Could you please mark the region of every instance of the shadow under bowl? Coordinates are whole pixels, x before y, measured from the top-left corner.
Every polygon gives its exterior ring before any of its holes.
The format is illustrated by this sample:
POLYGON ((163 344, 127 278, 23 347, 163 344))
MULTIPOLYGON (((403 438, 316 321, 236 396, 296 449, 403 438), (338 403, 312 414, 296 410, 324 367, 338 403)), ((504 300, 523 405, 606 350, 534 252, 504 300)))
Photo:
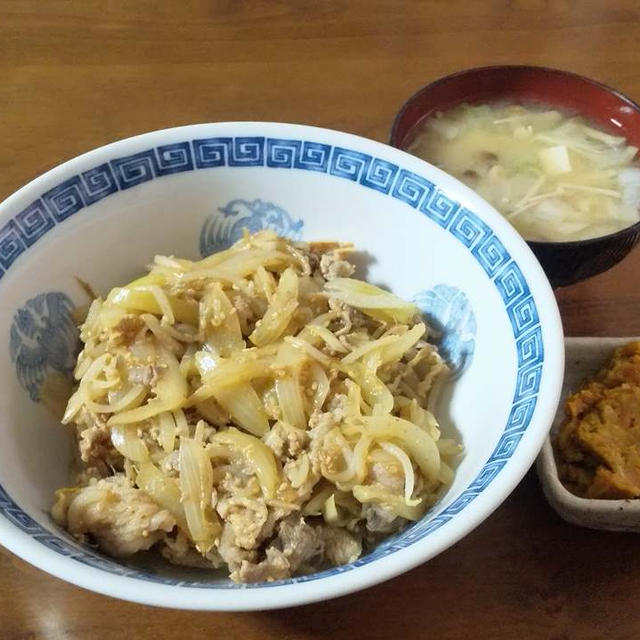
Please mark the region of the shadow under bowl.
MULTIPOLYGON (((523 66, 494 66, 468 69, 439 79, 423 87, 407 100, 398 113, 392 126, 390 144, 406 151, 424 121, 436 113, 448 110, 463 103, 472 104, 511 102, 556 108, 568 113, 580 115, 611 134, 624 136, 630 144, 640 148, 640 106, 619 92, 598 82, 570 72, 543 67, 523 66)), ((553 287, 569 285, 606 271, 623 259, 640 240, 640 222, 609 235, 580 241, 566 242, 527 242, 538 259, 553 287)))

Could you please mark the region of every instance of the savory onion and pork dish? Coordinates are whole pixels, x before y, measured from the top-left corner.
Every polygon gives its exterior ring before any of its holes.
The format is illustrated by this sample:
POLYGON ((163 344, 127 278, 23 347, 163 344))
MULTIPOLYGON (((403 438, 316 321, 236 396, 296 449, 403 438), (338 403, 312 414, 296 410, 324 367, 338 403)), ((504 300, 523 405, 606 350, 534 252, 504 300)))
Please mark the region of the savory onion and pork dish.
POLYGON ((414 306, 379 288, 351 277, 355 269, 347 259, 353 247, 334 243, 295 243, 267 231, 245 236, 231 248, 196 262, 157 255, 148 275, 93 301, 80 328, 83 346, 75 371, 76 386, 62 421, 74 428, 79 463, 73 487, 58 490, 52 514, 72 535, 118 558, 155 548, 173 564, 226 569, 233 580, 243 582, 275 580, 353 561, 384 538, 421 517, 453 477, 452 461, 462 447, 452 439, 441 438, 438 423, 431 410, 436 388, 448 371, 414 306))

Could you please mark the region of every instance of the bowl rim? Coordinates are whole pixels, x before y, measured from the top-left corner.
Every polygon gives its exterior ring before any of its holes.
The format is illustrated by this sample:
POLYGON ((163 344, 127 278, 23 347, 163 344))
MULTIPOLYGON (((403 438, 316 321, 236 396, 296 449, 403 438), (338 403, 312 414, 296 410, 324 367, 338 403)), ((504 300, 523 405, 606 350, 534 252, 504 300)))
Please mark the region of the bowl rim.
POLYGON ((31 181, 0 204, 0 220, 14 206, 41 193, 42 186, 67 179, 70 172, 80 171, 104 160, 107 154, 131 153, 173 141, 179 135, 181 140, 216 135, 257 135, 317 141, 337 147, 348 146, 381 158, 392 158, 402 168, 429 176, 444 193, 454 194, 457 201, 472 211, 480 212, 481 219, 507 244, 514 260, 523 267, 528 295, 532 295, 544 321, 544 340, 545 356, 536 405, 531 417, 531 428, 525 430, 506 460, 486 486, 492 485, 492 490, 480 492, 465 508, 465 517, 458 517, 456 527, 442 526, 425 538, 414 540, 404 548, 361 566, 351 567, 348 572, 323 577, 315 581, 275 585, 269 589, 247 587, 230 590, 210 585, 205 589, 189 586, 181 587, 145 582, 134 577, 112 575, 101 569, 75 563, 70 571, 70 559, 55 553, 16 527, 4 517, 0 518, 0 538, 2 544, 22 558, 57 577, 97 592, 146 604, 176 608, 204 610, 253 610, 295 606, 346 594, 387 580, 421 564, 448 548, 477 526, 504 501, 532 464, 541 446, 556 409, 559 397, 564 355, 562 326, 556 301, 546 276, 527 244, 502 216, 466 186, 435 167, 401 150, 373 140, 338 131, 303 125, 262 122, 223 122, 197 124, 158 130, 123 139, 89 151, 65 162, 31 181))
MULTIPOLYGON (((406 151, 399 146, 397 138, 401 119, 412 103, 420 96, 427 93, 441 83, 463 76, 490 71, 531 71, 543 73, 549 73, 560 76, 568 76, 587 83, 601 90, 614 96, 632 109, 640 120, 640 105, 619 90, 599 81, 571 71, 540 65, 527 65, 515 64, 513 65, 491 65, 462 69, 438 78, 422 86, 407 98, 394 117, 389 135, 389 144, 398 149, 406 151)), ((640 232, 640 219, 630 225, 608 234, 582 240, 564 241, 549 241, 527 240, 527 243, 539 247, 560 247, 574 248, 591 245, 603 241, 614 241, 630 233, 640 232)))

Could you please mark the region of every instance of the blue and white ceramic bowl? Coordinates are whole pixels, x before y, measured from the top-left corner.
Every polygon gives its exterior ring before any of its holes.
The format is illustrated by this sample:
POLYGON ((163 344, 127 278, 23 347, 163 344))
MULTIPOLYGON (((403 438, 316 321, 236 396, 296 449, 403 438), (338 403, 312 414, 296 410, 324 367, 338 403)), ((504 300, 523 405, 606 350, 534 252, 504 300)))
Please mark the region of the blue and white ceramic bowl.
POLYGON ((540 266, 518 234, 485 202, 450 176, 404 152, 352 135, 309 127, 266 123, 222 123, 189 126, 150 133, 102 147, 63 164, 28 184, 0 205, 0 542, 14 553, 55 576, 105 594, 148 604, 195 609, 245 610, 289 606, 338 596, 387 579, 430 559, 473 529, 502 502, 533 462, 555 414, 563 373, 562 329, 554 297, 540 266), (51 373, 69 374, 73 364, 76 337, 68 312, 87 299, 76 277, 102 292, 139 274, 156 253, 198 258, 237 240, 244 226, 252 230, 268 227, 293 238, 352 240, 363 252, 367 278, 417 302, 439 333, 440 346, 455 371, 455 380, 441 399, 440 416, 461 437, 466 448, 451 487, 426 517, 352 564, 309 576, 265 584, 239 586, 211 573, 117 562, 80 545, 54 524, 48 514, 54 489, 66 483, 70 446, 64 431, 39 403, 43 378, 51 373))

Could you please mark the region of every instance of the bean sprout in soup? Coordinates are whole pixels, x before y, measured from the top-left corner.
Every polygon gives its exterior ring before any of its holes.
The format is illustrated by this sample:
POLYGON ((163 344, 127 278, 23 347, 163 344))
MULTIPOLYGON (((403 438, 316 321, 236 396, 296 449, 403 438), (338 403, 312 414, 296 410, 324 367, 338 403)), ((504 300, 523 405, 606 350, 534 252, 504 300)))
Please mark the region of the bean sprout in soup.
POLYGON ((620 230, 640 221, 640 167, 636 147, 629 145, 624 137, 611 135, 579 117, 541 107, 514 105, 484 105, 472 106, 465 104, 427 119, 419 128, 408 150, 464 182, 500 211, 528 241, 574 241, 603 236, 620 230))

